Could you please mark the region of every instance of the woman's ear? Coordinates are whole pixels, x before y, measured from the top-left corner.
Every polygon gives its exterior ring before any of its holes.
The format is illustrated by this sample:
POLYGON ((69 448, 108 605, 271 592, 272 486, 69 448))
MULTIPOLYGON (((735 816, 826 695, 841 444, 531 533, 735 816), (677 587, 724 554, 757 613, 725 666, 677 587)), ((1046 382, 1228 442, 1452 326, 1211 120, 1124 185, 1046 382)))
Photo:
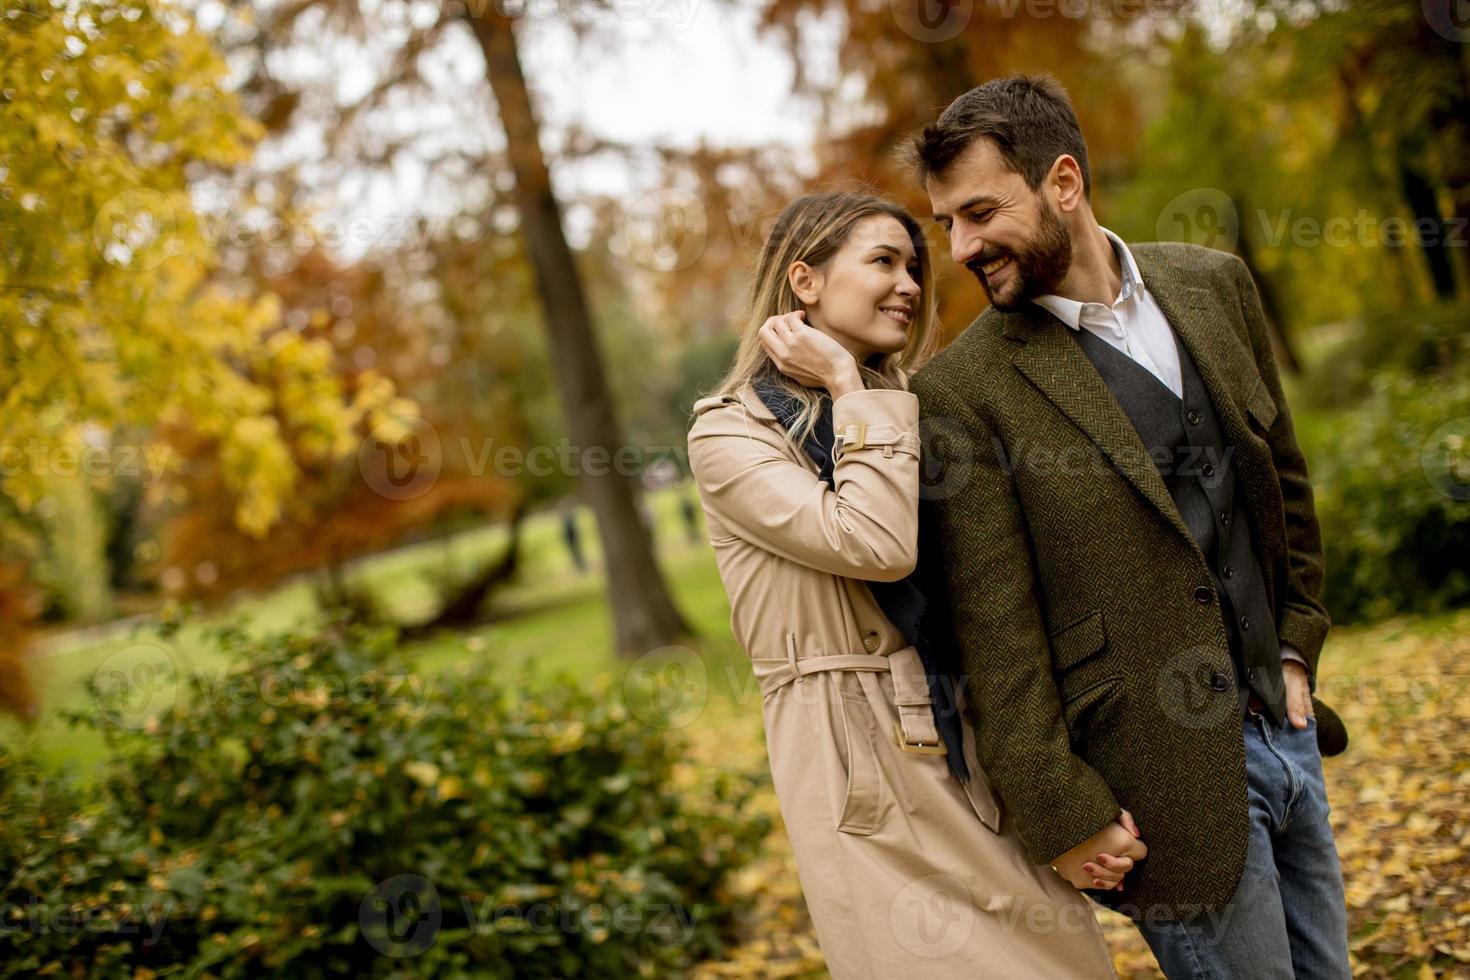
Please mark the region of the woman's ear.
POLYGON ((824 280, 820 272, 799 259, 791 265, 788 271, 788 281, 797 298, 805 305, 809 307, 816 303, 824 280))

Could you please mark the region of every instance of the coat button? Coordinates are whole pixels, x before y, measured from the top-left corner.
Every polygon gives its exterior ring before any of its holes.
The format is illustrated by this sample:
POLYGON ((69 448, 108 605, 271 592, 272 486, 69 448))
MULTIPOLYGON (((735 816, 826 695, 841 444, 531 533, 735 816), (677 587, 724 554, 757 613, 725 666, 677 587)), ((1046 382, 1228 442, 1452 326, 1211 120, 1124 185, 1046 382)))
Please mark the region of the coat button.
POLYGON ((1209 604, 1213 597, 1210 588, 1206 586, 1198 586, 1194 591, 1194 596, 1197 602, 1204 604, 1209 604))
POLYGON ((1213 465, 1207 462, 1202 468, 1203 475, 1207 478, 1211 477, 1215 474, 1215 469, 1213 465))
POLYGON ((1228 512, 1222 512, 1220 516, 1222 525, 1229 526, 1230 522, 1230 516, 1228 512))
POLYGON ((876 651, 880 644, 879 632, 870 629, 863 634, 863 644, 865 649, 870 653, 876 651))
POLYGON ((1248 616, 1244 615, 1240 617, 1240 623, 1242 630, 1248 630, 1250 627, 1250 621, 1248 616))
POLYGON ((1223 692, 1227 690, 1229 686, 1229 680, 1224 673, 1218 672, 1213 672, 1210 678, 1210 685, 1213 690, 1217 692, 1223 692))
POLYGON ((1192 409, 1187 414, 1187 418, 1190 424, 1197 425, 1203 420, 1201 414, 1198 410, 1192 409))
POLYGON ((1232 567, 1227 564, 1223 568, 1223 574, 1226 579, 1229 579, 1233 577, 1233 571, 1232 567))

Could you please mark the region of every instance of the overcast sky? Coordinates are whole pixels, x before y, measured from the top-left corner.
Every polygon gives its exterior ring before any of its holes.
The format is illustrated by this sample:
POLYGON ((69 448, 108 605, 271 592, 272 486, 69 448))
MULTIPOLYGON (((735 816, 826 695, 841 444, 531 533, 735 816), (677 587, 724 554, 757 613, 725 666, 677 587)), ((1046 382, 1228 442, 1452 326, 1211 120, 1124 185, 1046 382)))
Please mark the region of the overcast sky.
MULTIPOLYGON (((605 0, 610 9, 598 15, 591 39, 577 42, 560 9, 586 10, 580 0, 466 0, 471 3, 523 4, 527 12, 518 34, 523 65, 543 122, 543 146, 555 158, 558 134, 573 123, 605 139, 634 145, 690 147, 702 140, 715 146, 811 145, 817 107, 790 95, 794 66, 782 41, 757 36, 754 0, 605 0)), ((364 128, 370 136, 411 135, 418 154, 427 159, 456 148, 477 159, 504 141, 477 45, 467 30, 451 30, 423 65, 433 93, 400 99, 364 128)), ((411 155, 400 157, 391 173, 322 165, 321 126, 307 122, 259 149, 257 164, 268 168, 296 161, 304 178, 319 189, 318 207, 341 228, 350 219, 385 229, 401 226, 403 217, 459 214, 456 183, 433 180, 411 155)), ((407 32, 405 20, 427 26, 437 14, 437 0, 359 0, 373 29, 361 44, 305 21, 306 49, 277 52, 270 71, 287 83, 329 93, 336 104, 349 105, 369 90, 407 32)), ((553 169, 554 182, 563 200, 594 194, 636 199, 656 185, 657 173, 637 171, 623 158, 605 154, 553 169)), ((836 74, 835 51, 841 26, 834 13, 826 22, 804 22, 803 67, 812 78, 829 84, 836 74)), ((1222 43, 1246 11, 1245 0, 1199 0, 1193 9, 1222 43)), ((213 30, 225 15, 218 0, 182 0, 192 5, 202 26, 213 30)), ((376 243, 370 233, 365 241, 351 237, 337 250, 350 259, 376 243)), ((568 213, 568 233, 574 242, 582 237, 576 213, 568 213)), ((268 10, 283 0, 255 0, 256 9, 268 10)))
MULTIPOLYGON (((612 10, 599 17, 592 39, 579 42, 556 14, 556 6, 575 0, 530 0, 529 15, 518 34, 523 65, 541 114, 546 149, 555 155, 557 134, 572 123, 610 140, 637 145, 691 147, 700 141, 723 146, 808 145, 813 138, 815 107, 790 95, 794 67, 781 41, 758 37, 753 6, 712 0, 609 0, 612 10)), ((467 31, 452 31, 423 69, 433 82, 434 94, 405 102, 374 122, 373 132, 412 133, 427 157, 448 146, 476 153, 503 140, 484 78, 481 54, 467 31)), ((256 162, 267 167, 300 161, 304 177, 321 187, 320 207, 339 221, 373 219, 387 227, 405 215, 455 213, 453 186, 435 185, 411 157, 402 159, 390 174, 343 173, 312 163, 323 155, 320 128, 309 123, 260 148, 256 162)), ((375 27, 361 46, 308 28, 313 50, 282 53, 271 62, 272 73, 288 83, 329 90, 345 105, 369 90, 403 33, 403 17, 433 18, 434 6, 389 0, 364 0, 365 7, 389 12, 369 20, 375 27)), ((556 169, 557 190, 565 198, 592 193, 636 197, 651 188, 652 174, 637 172, 608 154, 556 169)), ((834 76, 835 22, 811 25, 819 41, 803 56, 806 71, 819 80, 834 76)), ((216 0, 194 0, 200 25, 213 30, 224 14, 216 0)), ((368 243, 349 240, 341 251, 348 258, 361 253, 368 243)))

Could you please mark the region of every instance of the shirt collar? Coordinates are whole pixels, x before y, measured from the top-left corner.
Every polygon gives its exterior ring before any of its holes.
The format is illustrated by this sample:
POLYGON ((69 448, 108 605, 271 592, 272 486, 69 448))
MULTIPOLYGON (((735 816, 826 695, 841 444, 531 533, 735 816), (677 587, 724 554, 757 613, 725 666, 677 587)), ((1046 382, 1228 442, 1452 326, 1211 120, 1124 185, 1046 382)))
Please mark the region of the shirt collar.
MULTIPOLYGON (((1145 291, 1142 277, 1132 254, 1122 239, 1108 229, 1100 226, 1101 230, 1111 243, 1118 258, 1122 276, 1120 291, 1113 305, 1127 300, 1136 293, 1141 297, 1145 291)), ((1075 330, 1080 328, 1081 311, 1085 304, 1079 301, 1052 294, 1035 298, 1034 302, 1051 312, 1065 324, 1075 330)))

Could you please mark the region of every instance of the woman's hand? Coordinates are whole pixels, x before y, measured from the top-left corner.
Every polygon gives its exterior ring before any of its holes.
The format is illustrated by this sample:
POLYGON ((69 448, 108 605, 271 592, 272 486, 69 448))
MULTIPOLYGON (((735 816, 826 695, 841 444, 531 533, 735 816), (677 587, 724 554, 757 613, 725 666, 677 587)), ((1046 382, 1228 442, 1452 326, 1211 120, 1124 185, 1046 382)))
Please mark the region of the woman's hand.
POLYGON ((1090 888, 1121 891, 1124 876, 1133 869, 1135 861, 1147 857, 1148 849, 1141 839, 1141 834, 1130 812, 1122 810, 1118 818, 1091 837, 1056 859, 1052 867, 1079 890, 1090 888))
POLYGON ((778 370, 804 386, 827 389, 835 401, 839 395, 864 388, 854 356, 833 338, 804 322, 805 311, 797 311, 768 318, 757 333, 759 339, 778 370))

